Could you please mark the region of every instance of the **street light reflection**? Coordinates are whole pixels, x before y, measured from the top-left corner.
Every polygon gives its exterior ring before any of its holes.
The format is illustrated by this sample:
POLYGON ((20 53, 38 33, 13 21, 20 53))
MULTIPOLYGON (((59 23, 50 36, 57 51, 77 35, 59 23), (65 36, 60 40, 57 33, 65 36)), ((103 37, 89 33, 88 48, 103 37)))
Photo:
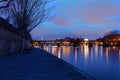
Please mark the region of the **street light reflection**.
POLYGON ((106 51, 106 59, 108 63, 108 60, 109 48, 107 46, 106 51))
POLYGON ((88 58, 89 54, 89 47, 88 46, 84 46, 84 56, 85 60, 88 58))
POLYGON ((64 46, 63 45, 63 49, 62 47, 64 55, 67 57, 69 57, 71 49, 70 47, 64 46))
POLYGON ((56 52, 57 54, 57 49, 54 45, 52 48, 52 53, 54 56, 56 52))
POLYGON ((75 48, 75 66, 77 63, 77 57, 78 53, 77 48, 75 48))
POLYGON ((61 52, 59 47, 58 50, 58 58, 61 58, 61 52))
POLYGON ((102 58, 103 51, 103 47, 101 45, 100 47, 100 55, 102 58))
POLYGON ((95 46, 95 52, 97 58, 98 56, 98 46, 95 46))

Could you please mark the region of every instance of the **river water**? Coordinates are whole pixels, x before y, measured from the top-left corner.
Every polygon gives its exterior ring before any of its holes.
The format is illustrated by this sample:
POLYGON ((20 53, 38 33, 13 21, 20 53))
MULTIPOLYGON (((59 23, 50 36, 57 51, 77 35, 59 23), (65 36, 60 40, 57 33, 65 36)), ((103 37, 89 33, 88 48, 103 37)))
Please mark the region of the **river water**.
POLYGON ((116 47, 107 47, 97 46, 91 47, 85 46, 81 46, 74 48, 71 46, 62 46, 59 48, 56 46, 44 46, 44 48, 43 49, 47 51, 61 59, 73 65, 78 68, 82 71, 90 75, 96 79, 97 80, 120 80, 120 48, 116 47))

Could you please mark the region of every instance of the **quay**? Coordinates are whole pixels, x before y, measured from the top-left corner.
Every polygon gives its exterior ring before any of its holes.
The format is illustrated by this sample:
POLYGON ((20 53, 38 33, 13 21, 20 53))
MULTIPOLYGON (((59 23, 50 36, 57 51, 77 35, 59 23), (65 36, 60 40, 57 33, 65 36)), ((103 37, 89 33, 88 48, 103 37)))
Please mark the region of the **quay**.
POLYGON ((0 56, 0 80, 94 80, 94 78, 85 73, 81 71, 69 64, 60 59, 59 59, 56 57, 43 50, 38 49, 34 48, 33 47, 31 51, 28 51, 23 53, 15 54, 17 53, 10 55, 6 55, 0 56))

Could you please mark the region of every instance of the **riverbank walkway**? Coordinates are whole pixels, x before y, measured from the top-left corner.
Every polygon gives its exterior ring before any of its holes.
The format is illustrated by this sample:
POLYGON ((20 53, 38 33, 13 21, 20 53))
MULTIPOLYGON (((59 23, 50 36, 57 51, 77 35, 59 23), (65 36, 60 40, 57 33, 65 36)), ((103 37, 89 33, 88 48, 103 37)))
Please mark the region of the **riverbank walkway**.
POLYGON ((38 49, 34 48, 31 51, 23 53, 8 55, 6 55, 0 56, 0 80, 94 80, 89 76, 87 75, 82 72, 81 72, 74 67, 63 61, 54 56, 43 50, 38 49))

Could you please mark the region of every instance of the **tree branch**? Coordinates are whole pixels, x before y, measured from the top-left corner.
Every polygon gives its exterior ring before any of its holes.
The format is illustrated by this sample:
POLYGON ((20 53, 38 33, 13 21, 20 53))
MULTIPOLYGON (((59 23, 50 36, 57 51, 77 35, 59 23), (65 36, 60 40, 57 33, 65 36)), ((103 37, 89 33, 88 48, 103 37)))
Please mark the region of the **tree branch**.
POLYGON ((1 0, 0 3, 5 2, 9 1, 8 2, 8 4, 7 2, 5 6, 1 6, 0 9, 2 9, 8 7, 9 7, 10 3, 12 0, 7 1, 9 0, 1 0))

